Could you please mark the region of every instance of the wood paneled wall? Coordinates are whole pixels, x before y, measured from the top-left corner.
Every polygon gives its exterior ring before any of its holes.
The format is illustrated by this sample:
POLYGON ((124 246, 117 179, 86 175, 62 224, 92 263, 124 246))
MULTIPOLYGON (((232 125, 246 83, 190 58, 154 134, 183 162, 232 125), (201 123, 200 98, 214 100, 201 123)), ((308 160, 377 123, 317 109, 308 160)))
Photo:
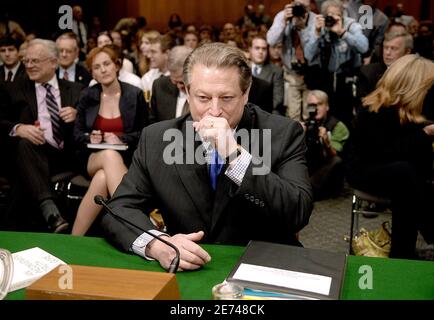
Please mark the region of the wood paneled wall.
MULTIPOLYGON (((115 0, 108 0, 105 8, 107 13, 107 20, 109 24, 114 25, 120 17, 130 16, 135 17, 140 15, 145 16, 148 21, 148 27, 157 29, 163 31, 167 29, 169 16, 173 13, 178 13, 184 23, 194 23, 198 26, 204 23, 220 27, 226 22, 236 22, 243 14, 244 7, 248 2, 256 5, 263 3, 265 6, 268 14, 272 17, 287 3, 292 0, 127 0, 123 1, 115 0)), ((421 4, 423 0, 404 1, 400 0, 379 0, 378 5, 381 9, 388 5, 395 5, 399 2, 404 2, 407 13, 419 18, 421 11, 421 4)), ((434 2, 431 5, 431 19, 433 19, 434 13, 434 2)))

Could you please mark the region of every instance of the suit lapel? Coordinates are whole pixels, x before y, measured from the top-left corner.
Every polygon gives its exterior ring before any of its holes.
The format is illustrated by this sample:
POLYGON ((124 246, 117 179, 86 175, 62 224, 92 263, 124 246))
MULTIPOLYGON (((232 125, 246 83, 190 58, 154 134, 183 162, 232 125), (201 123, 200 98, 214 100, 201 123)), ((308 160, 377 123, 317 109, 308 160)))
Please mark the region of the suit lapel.
POLYGON ((260 78, 268 81, 269 78, 271 73, 271 69, 269 65, 268 64, 264 64, 266 65, 263 65, 261 72, 259 76, 260 78))
MULTIPOLYGON (((211 214, 213 203, 213 195, 210 187, 207 164, 199 164, 195 159, 193 164, 175 164, 175 166, 183 185, 195 207, 203 219, 207 230, 203 230, 208 234, 210 233, 211 219, 211 214)), ((187 158, 187 152, 191 155, 190 153, 201 149, 201 143, 189 140, 190 145, 186 146, 183 140, 184 146, 178 150, 182 150, 182 155, 184 162, 187 158)), ((187 129, 186 121, 192 121, 192 119, 189 115, 183 123, 182 131, 184 140, 186 136, 188 139, 194 131, 190 123, 187 129)))
POLYGON ((58 79, 60 95, 61 99, 61 108, 69 106, 72 106, 72 101, 70 89, 70 86, 69 86, 67 81, 62 79, 58 79))
POLYGON ((119 103, 119 107, 122 119, 124 132, 130 132, 134 125, 135 116, 133 115, 134 111, 133 109, 135 105, 136 104, 131 101, 135 96, 134 96, 127 90, 125 85, 121 82, 121 95, 119 103))
POLYGON ((24 82, 26 87, 24 91, 25 98, 29 106, 33 121, 38 119, 38 112, 37 101, 35 83, 32 81, 28 80, 24 82))
MULTIPOLYGON (((225 164, 220 175, 219 176, 218 181, 213 210, 211 228, 211 234, 215 229, 218 222, 224 214, 227 207, 229 203, 233 196, 234 192, 237 188, 231 180, 224 174, 227 169, 227 165, 225 164)), ((246 106, 243 115, 239 124, 237 128, 237 131, 244 129, 248 130, 250 136, 250 131, 252 127, 254 120, 251 114, 249 106, 246 106)))
POLYGON ((162 97, 166 98, 162 107, 165 109, 165 114, 164 119, 174 119, 176 116, 177 99, 179 94, 179 92, 176 86, 172 84, 169 77, 167 77, 167 86, 168 94, 163 93, 162 97))

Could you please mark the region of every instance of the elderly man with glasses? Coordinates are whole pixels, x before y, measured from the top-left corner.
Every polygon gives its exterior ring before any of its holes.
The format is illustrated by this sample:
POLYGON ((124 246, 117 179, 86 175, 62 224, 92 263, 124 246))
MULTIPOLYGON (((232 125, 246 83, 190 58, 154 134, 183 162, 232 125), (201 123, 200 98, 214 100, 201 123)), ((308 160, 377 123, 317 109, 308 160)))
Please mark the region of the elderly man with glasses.
MULTIPOLYGON (((57 233, 65 231, 69 224, 63 219, 59 211, 49 178, 58 173, 71 170, 74 163, 74 153, 72 135, 76 114, 76 107, 82 86, 56 77, 59 56, 56 44, 52 41, 40 39, 35 39, 30 42, 23 61, 29 78, 16 84, 13 90, 9 90, 10 100, 10 107, 17 111, 17 116, 3 122, 2 126, 13 141, 16 170, 16 189, 15 196, 22 200, 16 203, 24 202, 38 207, 48 226, 49 231, 57 233)), ((10 212, 17 213, 16 209, 11 207, 10 212)))

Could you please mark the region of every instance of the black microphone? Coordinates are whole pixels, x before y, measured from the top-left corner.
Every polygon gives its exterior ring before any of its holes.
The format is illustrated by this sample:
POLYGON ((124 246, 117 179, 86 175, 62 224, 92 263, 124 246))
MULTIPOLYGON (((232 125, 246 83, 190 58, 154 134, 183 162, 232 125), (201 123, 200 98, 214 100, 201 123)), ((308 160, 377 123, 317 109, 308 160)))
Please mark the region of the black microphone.
POLYGON ((103 197, 97 194, 94 198, 94 202, 97 204, 102 206, 107 210, 110 215, 116 219, 126 223, 131 226, 143 232, 160 241, 174 249, 176 253, 175 257, 172 261, 168 269, 169 274, 170 273, 176 273, 177 270, 179 265, 180 259, 180 254, 179 250, 176 246, 160 237, 155 235, 148 231, 134 224, 120 216, 114 213, 113 211, 107 204, 103 197))

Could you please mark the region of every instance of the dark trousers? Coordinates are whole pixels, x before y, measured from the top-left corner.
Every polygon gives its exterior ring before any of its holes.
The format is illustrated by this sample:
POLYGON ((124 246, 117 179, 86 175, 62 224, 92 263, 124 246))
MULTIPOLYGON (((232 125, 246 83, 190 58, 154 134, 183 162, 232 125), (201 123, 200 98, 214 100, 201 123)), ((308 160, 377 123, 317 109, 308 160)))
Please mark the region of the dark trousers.
POLYGON ((41 146, 35 145, 26 139, 21 139, 17 142, 16 151, 17 181, 21 189, 25 194, 27 199, 30 199, 34 202, 39 203, 44 200, 56 198, 52 188, 51 181, 51 177, 63 171, 71 171, 73 158, 69 154, 63 150, 56 149, 47 143, 41 146))
POLYGON ((418 229, 428 243, 432 243, 434 232, 434 194, 432 186, 427 183, 427 179, 421 176, 417 169, 408 162, 404 161, 398 161, 388 164, 378 165, 368 168, 364 171, 362 185, 364 190, 390 198, 392 203, 392 244, 390 257, 399 258, 415 258, 415 249, 418 229))
POLYGON ((329 159, 320 167, 311 174, 310 179, 313 190, 315 200, 319 200, 324 199, 331 197, 337 196, 342 190, 344 181, 344 168, 342 159, 338 156, 334 156, 329 159))

